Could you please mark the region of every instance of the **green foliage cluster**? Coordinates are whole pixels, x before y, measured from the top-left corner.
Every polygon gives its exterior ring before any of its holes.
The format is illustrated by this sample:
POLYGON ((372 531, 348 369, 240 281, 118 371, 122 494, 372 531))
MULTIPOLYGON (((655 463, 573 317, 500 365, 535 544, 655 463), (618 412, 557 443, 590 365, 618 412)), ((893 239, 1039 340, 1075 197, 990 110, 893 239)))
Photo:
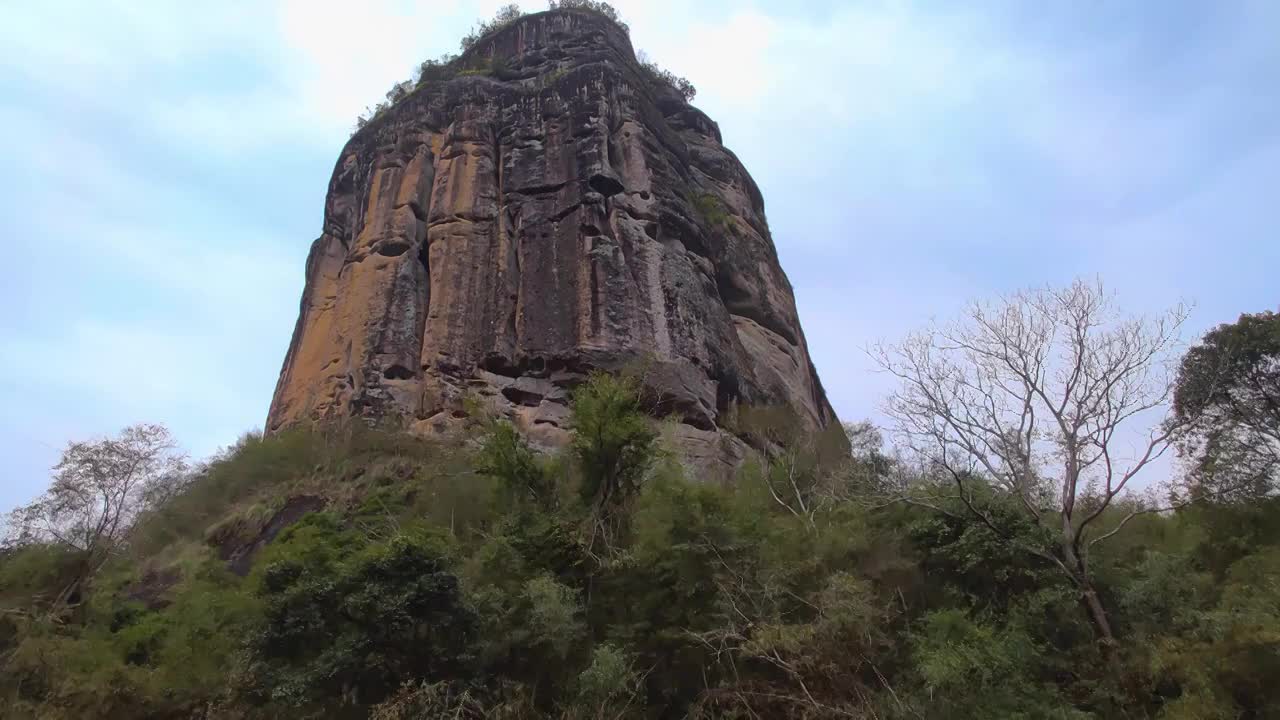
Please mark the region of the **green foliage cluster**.
MULTIPOLYGON (((462 66, 459 62, 460 54, 445 54, 438 58, 425 60, 415 69, 413 78, 395 83, 381 101, 369 107, 357 118, 353 132, 357 132, 384 114, 419 88, 442 83, 457 77, 490 76, 500 79, 510 79, 512 75, 504 58, 497 56, 476 59, 470 66, 462 66)), ((509 26, 525 15, 516 3, 500 7, 491 20, 478 22, 460 42, 460 53, 464 53, 473 47, 484 37, 509 26)), ((687 101, 692 100, 696 92, 694 86, 687 80, 661 68, 640 52, 640 67, 646 78, 658 87, 667 87, 677 92, 687 101)), ((598 0, 548 0, 548 10, 570 10, 592 13, 607 18, 629 33, 629 28, 611 4, 598 0)), ((564 70, 557 69, 539 79, 539 87, 547 87, 563 76, 564 70)))
POLYGON ((574 10, 598 14, 612 21, 629 34, 629 26, 623 21, 615 8, 608 3, 600 0, 548 0, 548 10, 574 10))
POLYGON ((1241 315, 1237 322, 1220 325, 1207 333, 1201 342, 1189 349, 1183 358, 1174 401, 1175 414, 1180 421, 1192 423, 1194 430, 1183 442, 1182 452, 1194 463, 1196 481, 1210 490, 1228 492, 1244 497, 1266 495, 1280 475, 1280 313, 1268 312, 1241 315))
POLYGON ((568 70, 564 68, 557 68, 539 76, 538 81, 538 85, 540 89, 550 87, 554 85, 568 75, 568 70))
POLYGON ((455 72, 451 66, 458 56, 451 54, 444 54, 440 58, 424 60, 417 69, 415 87, 421 87, 428 84, 439 83, 446 81, 454 76, 455 72))
POLYGON ((657 435, 640 407, 638 382, 632 378, 601 373, 595 375, 575 392, 572 414, 573 439, 571 449, 582 469, 581 496, 584 502, 595 505, 622 505, 636 495, 653 455, 657 435))
POLYGON ((332 703, 360 704, 361 698, 386 698, 407 678, 447 678, 459 676, 468 662, 476 621, 461 594, 458 578, 448 570, 448 542, 427 531, 400 532, 383 542, 372 542, 328 512, 310 515, 286 532, 259 568, 255 596, 262 605, 262 621, 247 644, 239 689, 251 704, 321 709, 332 703))
POLYGON ((487 58, 480 58, 476 60, 474 65, 456 70, 453 75, 459 77, 484 76, 492 76, 499 79, 506 79, 510 77, 510 70, 503 58, 498 56, 487 58))
POLYGON ((576 391, 572 404, 573 444, 558 457, 535 453, 511 425, 495 421, 471 447, 452 447, 361 426, 248 437, 207 465, 181 492, 141 517, 125 550, 96 576, 80 604, 54 612, 42 601, 73 554, 36 542, 0 554, 0 709, 12 718, 621 718, 1267 718, 1280 712, 1280 498, 1224 498, 1139 517, 1096 562, 1097 586, 1112 613, 1118 644, 1099 644, 1074 588, 1046 559, 1015 548, 1045 543, 1044 531, 996 491, 975 495, 992 524, 974 523, 944 498, 936 508, 868 503, 864 492, 889 462, 866 427, 854 427, 854 456, 832 457, 832 443, 806 437, 779 411, 743 409, 741 426, 776 450, 749 462, 732 484, 700 482, 665 457, 632 379, 596 374, 576 391), (323 496, 326 507, 295 519, 265 544, 263 531, 300 496, 323 496), (245 576, 229 572, 226 549, 258 547, 245 576))
POLYGON ((477 22, 470 32, 460 40, 460 49, 464 52, 472 47, 483 37, 511 25, 525 15, 517 4, 512 3, 501 7, 496 12, 493 18, 487 21, 477 22))
POLYGON ((639 56, 639 65, 643 73, 651 83, 658 87, 664 87, 674 91, 682 97, 685 102, 690 102, 696 97, 696 87, 684 77, 676 75, 670 71, 662 68, 641 52, 639 56))
MULTIPOLYGON (((394 84, 386 94, 384 100, 368 108, 357 118, 354 130, 358 132, 418 89, 428 85, 440 84, 456 77, 463 77, 491 75, 505 80, 509 72, 504 59, 500 57, 480 58, 471 66, 461 66, 458 54, 445 54, 438 58, 424 60, 415 71, 412 78, 394 84)), ((516 4, 510 4, 500 8, 491 20, 478 23, 461 42, 461 51, 464 52, 471 47, 483 36, 510 25, 524 15, 516 4)))
POLYGON ((697 192, 690 195, 691 202, 704 223, 716 229, 727 230, 731 227, 730 215, 719 197, 709 192, 697 192))
MULTIPOLYGON (((460 48, 463 53, 471 48, 484 37, 511 25, 525 15, 517 4, 512 3, 499 8, 491 20, 477 22, 472 29, 460 42, 460 48)), ((548 10, 572 10, 591 13, 607 18, 629 33, 629 28, 612 5, 601 0, 548 0, 548 10)))

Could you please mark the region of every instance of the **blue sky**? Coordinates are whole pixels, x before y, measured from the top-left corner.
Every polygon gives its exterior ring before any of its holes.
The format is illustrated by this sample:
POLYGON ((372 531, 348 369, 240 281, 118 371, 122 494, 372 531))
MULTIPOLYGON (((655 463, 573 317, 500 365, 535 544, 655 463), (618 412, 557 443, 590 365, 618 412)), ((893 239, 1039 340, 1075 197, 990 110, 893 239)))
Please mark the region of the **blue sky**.
MULTIPOLYGON (((750 2, 617 1, 636 45, 699 87, 696 104, 710 114, 763 189, 774 238, 795 290, 812 354, 836 409, 845 420, 872 416, 889 383, 862 354, 869 342, 899 337, 970 298, 1097 274, 1134 310, 1155 310, 1185 298, 1196 302, 1190 333, 1280 304, 1280 42, 1279 2, 750 2)), ((0 289, 0 512, 40 492, 65 441, 107 433, 139 420, 166 422, 196 458, 262 423, 295 317, 307 248, 319 231, 327 177, 356 116, 419 61, 451 50, 476 18, 491 16, 498 2, 46 2, 9 6, 0 27, 0 227, 8 270, 0 289)))

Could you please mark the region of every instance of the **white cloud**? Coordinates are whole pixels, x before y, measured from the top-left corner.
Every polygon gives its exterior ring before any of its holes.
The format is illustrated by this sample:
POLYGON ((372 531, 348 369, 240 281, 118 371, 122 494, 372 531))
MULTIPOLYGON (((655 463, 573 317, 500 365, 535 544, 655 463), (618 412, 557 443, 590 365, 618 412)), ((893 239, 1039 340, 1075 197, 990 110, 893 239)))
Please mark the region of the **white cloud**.
POLYGON ((461 34, 463 7, 459 2, 400 2, 389 0, 355 3, 338 0, 281 0, 277 7, 276 26, 280 41, 290 51, 291 75, 297 84, 298 99, 315 119, 349 128, 364 108, 380 100, 393 83, 407 78, 420 61, 454 50, 461 34))
POLYGON ((663 65, 682 69, 703 95, 740 112, 757 112, 763 109, 765 101, 776 92, 776 85, 784 76, 785 71, 770 62, 775 39, 779 31, 779 24, 771 18, 753 10, 735 12, 725 21, 714 23, 697 22, 688 27, 685 33, 687 41, 674 46, 667 42, 662 45, 658 59, 663 65))

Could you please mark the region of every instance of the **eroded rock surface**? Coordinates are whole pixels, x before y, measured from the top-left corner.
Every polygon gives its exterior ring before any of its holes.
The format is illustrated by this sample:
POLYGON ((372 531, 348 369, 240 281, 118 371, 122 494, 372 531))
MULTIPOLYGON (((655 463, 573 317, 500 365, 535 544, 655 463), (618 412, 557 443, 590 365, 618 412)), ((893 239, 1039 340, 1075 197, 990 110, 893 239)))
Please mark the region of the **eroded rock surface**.
POLYGON ((270 410, 268 431, 311 418, 400 415, 421 432, 445 431, 479 399, 512 418, 535 442, 552 447, 567 440, 569 390, 591 370, 640 364, 658 415, 673 417, 682 427, 671 434, 696 464, 731 464, 743 454, 742 442, 722 427, 734 405, 786 405, 813 430, 836 421, 805 347, 792 292, 770 237, 760 191, 736 157, 722 145, 717 124, 640 69, 625 31, 605 18, 572 10, 533 14, 477 43, 457 61, 462 67, 492 69, 421 87, 353 136, 338 159, 326 200, 323 232, 310 249, 300 313, 270 410))

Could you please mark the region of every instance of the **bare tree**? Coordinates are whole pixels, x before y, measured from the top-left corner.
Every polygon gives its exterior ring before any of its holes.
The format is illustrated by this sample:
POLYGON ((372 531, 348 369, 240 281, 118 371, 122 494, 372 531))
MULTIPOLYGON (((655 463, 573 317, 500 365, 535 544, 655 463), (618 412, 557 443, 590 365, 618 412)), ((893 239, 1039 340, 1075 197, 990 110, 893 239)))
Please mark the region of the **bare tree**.
MULTIPOLYGON (((913 334, 899 345, 879 346, 872 353, 881 366, 900 380, 900 387, 885 404, 905 451, 943 478, 946 494, 961 514, 988 527, 996 536, 1045 559, 1063 573, 1077 589, 1100 640, 1113 643, 1113 630, 1090 573, 1089 550, 1117 533, 1136 515, 1162 509, 1150 504, 1116 503, 1143 469, 1166 453, 1183 424, 1167 415, 1180 332, 1188 311, 1182 304, 1155 316, 1125 316, 1100 284, 1077 281, 1067 287, 1022 291, 993 302, 971 303, 958 321, 913 334), (1020 512, 1051 532, 1052 543, 1030 543, 1009 533, 980 498, 986 486, 1010 498, 1020 512)), ((930 504, 906 491, 901 498, 930 504)))
MULTIPOLYGON (((816 517, 844 495, 843 490, 849 474, 842 472, 851 461, 851 437, 848 429, 842 426, 834 426, 812 433, 790 407, 778 406, 737 407, 735 422, 739 430, 752 436, 766 450, 761 454, 760 478, 777 506, 814 528, 816 517)), ((869 426, 852 431, 856 433, 875 432, 869 426)), ((861 439, 870 442, 876 439, 870 436, 861 439)))
POLYGON ((53 478, 49 488, 33 502, 17 509, 10 516, 11 531, 28 541, 53 542, 79 554, 81 559, 74 580, 64 589, 54 606, 61 605, 96 571, 122 542, 133 520, 151 498, 167 497, 185 475, 187 466, 168 430, 162 425, 139 424, 124 429, 118 436, 94 441, 69 443, 60 461, 53 469, 53 478))

